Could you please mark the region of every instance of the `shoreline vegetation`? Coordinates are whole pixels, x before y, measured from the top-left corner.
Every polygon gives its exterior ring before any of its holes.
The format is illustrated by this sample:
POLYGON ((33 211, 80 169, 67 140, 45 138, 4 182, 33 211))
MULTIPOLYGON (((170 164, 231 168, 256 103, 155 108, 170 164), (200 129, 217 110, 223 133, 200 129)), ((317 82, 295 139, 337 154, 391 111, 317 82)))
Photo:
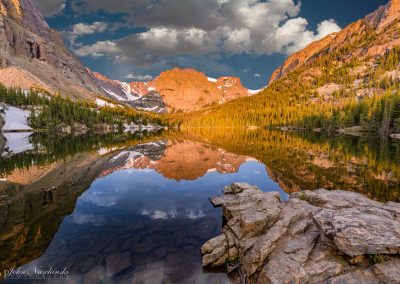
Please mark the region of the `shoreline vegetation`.
MULTIPOLYGON (((121 150, 140 143, 145 143, 153 140, 162 138, 162 131, 156 131, 152 132, 139 132, 133 133, 129 132, 123 133, 96 133, 80 135, 69 134, 64 136, 60 135, 44 133, 35 133, 29 137, 29 142, 30 146, 28 151, 20 153, 11 153, 11 155, 4 155, 0 144, 0 177, 10 173, 16 169, 28 169, 33 166, 44 166, 60 160, 65 160, 78 154, 94 152, 109 153, 121 150)), ((0 132, 0 138, 2 137, 0 132)))
POLYGON ((68 134, 73 133, 84 133, 91 131, 99 133, 110 132, 119 132, 131 128, 136 130, 140 129, 161 128, 165 126, 159 118, 154 115, 139 112, 131 108, 126 108, 113 105, 98 106, 95 103, 83 101, 73 101, 68 98, 63 98, 58 95, 52 95, 46 92, 32 90, 28 91, 24 91, 16 88, 7 88, 0 84, 0 103, 2 103, 0 113, 3 123, 7 106, 18 108, 22 111, 27 112, 26 118, 27 122, 26 129, 14 129, 6 130, 6 132, 16 132, 28 130, 36 132, 55 132, 68 134))
MULTIPOLYGON (((361 50, 366 48, 373 42, 377 41, 378 35, 372 35, 364 34, 355 40, 327 54, 314 58, 271 84, 258 94, 248 98, 242 98, 192 113, 167 114, 164 119, 170 124, 176 124, 183 128, 218 128, 222 125, 228 128, 277 127, 287 127, 311 130, 316 129, 330 133, 339 132, 348 128, 359 126, 363 131, 377 133, 382 137, 391 135, 396 138, 400 132, 400 65, 400 47, 396 46, 377 56, 351 57, 352 50, 361 50), (308 80, 300 79, 307 75, 308 80)), ((388 28, 387 33, 395 32, 395 25, 388 28)))
POLYGON ((216 105, 202 110, 185 113, 156 114, 136 111, 132 108, 111 104, 97 105, 93 102, 76 101, 39 91, 23 91, 19 89, 8 89, 0 84, 0 102, 25 109, 29 112, 29 124, 36 131, 57 131, 63 133, 78 133, 90 131, 101 132, 121 131, 127 128, 146 128, 147 125, 183 129, 205 128, 209 129, 228 128, 244 128, 250 130, 261 128, 272 128, 304 130, 323 132, 333 134, 338 133, 358 135, 364 132, 378 134, 381 138, 390 137, 397 140, 400 136, 400 77, 394 75, 400 63, 400 47, 394 47, 383 54, 373 58, 369 57, 342 59, 348 57, 353 49, 367 47, 377 37, 366 34, 358 39, 326 55, 313 59, 274 82, 258 94, 251 97, 237 99, 222 105, 216 105), (320 69, 320 76, 310 81, 298 79, 308 70, 320 69), (330 94, 320 95, 318 90, 332 84, 336 86, 330 94), (355 74, 354 70, 363 69, 363 75, 355 74))
POLYGON ((106 104, 102 107, 90 102, 75 101, 55 95, 34 91, 24 91, 17 89, 8 89, 0 84, 0 101, 15 106, 21 106, 30 112, 29 123, 35 131, 56 131, 69 133, 74 132, 78 133, 90 130, 97 132, 106 132, 121 131, 125 128, 152 125, 171 128, 186 129, 206 128, 210 129, 227 128, 244 128, 250 130, 261 128, 272 128, 315 131, 333 134, 338 133, 358 135, 364 132, 379 134, 380 138, 389 137, 397 140, 400 136, 400 79, 389 75, 400 65, 400 47, 395 47, 376 58, 351 59, 337 67, 337 58, 345 56, 356 46, 365 46, 371 39, 365 35, 356 42, 349 44, 330 54, 313 60, 276 81, 258 94, 251 97, 234 100, 223 105, 213 106, 203 110, 185 113, 155 114, 137 111, 132 108, 106 104), (308 69, 319 68, 323 70, 322 76, 312 83, 298 80, 299 76, 308 69), (335 84, 343 87, 324 97, 318 96, 315 90, 328 84, 335 84), (369 63, 374 61, 374 68, 367 71, 363 78, 359 79, 360 75, 354 75, 352 70, 369 63), (371 94, 362 96, 358 95, 360 91, 372 90, 371 94), (362 85, 358 91, 353 85, 353 81, 359 81, 357 85, 362 85))

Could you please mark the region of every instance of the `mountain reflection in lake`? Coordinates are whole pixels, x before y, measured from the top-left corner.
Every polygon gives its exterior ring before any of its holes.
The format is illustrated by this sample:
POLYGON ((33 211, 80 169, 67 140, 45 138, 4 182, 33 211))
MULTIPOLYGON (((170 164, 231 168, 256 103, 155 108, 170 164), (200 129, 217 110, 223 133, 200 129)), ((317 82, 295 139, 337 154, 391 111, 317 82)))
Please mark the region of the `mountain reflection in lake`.
POLYGON ((256 185, 265 191, 279 191, 284 201, 290 192, 321 187, 356 190, 376 199, 399 201, 400 156, 397 143, 371 141, 367 139, 351 137, 328 138, 318 135, 308 136, 269 131, 233 132, 221 133, 161 133, 128 137, 109 136, 73 138, 69 141, 64 138, 47 140, 42 137, 32 137, 27 152, 3 156, 0 165, 0 270, 23 266, 24 270, 36 267, 66 267, 73 271, 69 283, 227 283, 226 274, 204 273, 201 266, 200 247, 207 240, 220 233, 222 220, 220 209, 212 208, 208 198, 220 194, 223 187, 233 182, 248 182, 256 185))

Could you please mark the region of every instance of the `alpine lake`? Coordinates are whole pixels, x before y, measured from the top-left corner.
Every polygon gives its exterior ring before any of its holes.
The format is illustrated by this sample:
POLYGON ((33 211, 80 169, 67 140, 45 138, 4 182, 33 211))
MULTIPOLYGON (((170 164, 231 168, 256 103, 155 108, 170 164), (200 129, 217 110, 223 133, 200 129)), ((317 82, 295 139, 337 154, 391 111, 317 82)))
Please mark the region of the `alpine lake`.
POLYGON ((375 137, 342 135, 328 136, 318 133, 291 133, 283 131, 223 129, 215 131, 197 129, 188 131, 166 131, 149 133, 93 134, 78 136, 61 136, 36 133, 7 133, 0 144, 0 267, 2 283, 208 283, 229 283, 227 276, 219 271, 206 271, 202 268, 200 248, 206 241, 220 234, 223 222, 221 209, 212 207, 209 198, 220 194, 224 187, 234 182, 246 182, 257 186, 264 191, 278 191, 282 200, 287 200, 292 192, 322 188, 356 191, 376 200, 400 202, 400 141, 375 137), (47 280, 50 274, 55 279, 47 280))

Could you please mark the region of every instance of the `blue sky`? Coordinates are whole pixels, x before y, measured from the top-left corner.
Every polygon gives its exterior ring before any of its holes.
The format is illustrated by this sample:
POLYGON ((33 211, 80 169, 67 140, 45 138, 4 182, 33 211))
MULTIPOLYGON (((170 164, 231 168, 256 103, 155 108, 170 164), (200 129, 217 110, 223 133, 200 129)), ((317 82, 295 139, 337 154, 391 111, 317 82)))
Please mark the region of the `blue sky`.
POLYGON ((125 81, 148 80, 165 70, 175 67, 189 67, 197 69, 212 77, 231 75, 240 77, 247 88, 256 89, 265 86, 273 70, 281 64, 288 55, 302 48, 309 43, 343 27, 373 11, 381 5, 387 4, 388 0, 338 0, 334 1, 318 0, 223 0, 43 0, 34 0, 40 7, 50 26, 62 32, 68 46, 88 67, 111 78, 125 81))

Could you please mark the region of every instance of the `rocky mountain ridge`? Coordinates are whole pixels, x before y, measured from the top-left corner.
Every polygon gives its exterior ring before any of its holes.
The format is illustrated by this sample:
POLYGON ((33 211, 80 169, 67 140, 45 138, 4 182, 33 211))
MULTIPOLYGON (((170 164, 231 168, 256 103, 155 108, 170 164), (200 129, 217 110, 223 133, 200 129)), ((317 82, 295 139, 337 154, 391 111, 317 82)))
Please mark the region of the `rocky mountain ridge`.
POLYGON ((400 17, 400 0, 391 0, 387 5, 379 7, 378 9, 364 18, 350 24, 338 33, 333 33, 320 40, 312 43, 302 50, 288 57, 284 64, 274 71, 270 79, 270 84, 275 82, 289 73, 299 68, 309 62, 333 52, 337 51, 345 46, 353 43, 363 36, 373 33, 378 34, 381 38, 379 41, 373 42, 368 46, 364 48, 356 50, 351 56, 363 57, 370 56, 378 56, 383 54, 386 50, 394 47, 400 45, 400 40, 398 34, 391 31, 391 34, 384 35, 385 30, 390 30, 390 26, 397 27, 400 17))
POLYGON ((104 91, 100 88, 78 59, 67 49, 60 34, 49 27, 35 4, 32 0, 0 0, 0 74, 0 82, 9 87, 35 88, 53 93, 59 92, 63 95, 67 95, 72 97, 90 100, 94 100, 96 96, 104 95, 104 91))
POLYGON ((224 76, 217 79, 208 77, 203 73, 193 69, 182 69, 177 68, 160 73, 158 77, 151 81, 147 82, 132 82, 128 83, 110 79, 96 72, 91 72, 98 83, 109 96, 109 97, 129 104, 138 109, 143 110, 161 113, 179 111, 184 111, 184 112, 197 110, 213 104, 221 104, 231 100, 256 94, 259 90, 247 90, 241 83, 240 78, 224 76))

